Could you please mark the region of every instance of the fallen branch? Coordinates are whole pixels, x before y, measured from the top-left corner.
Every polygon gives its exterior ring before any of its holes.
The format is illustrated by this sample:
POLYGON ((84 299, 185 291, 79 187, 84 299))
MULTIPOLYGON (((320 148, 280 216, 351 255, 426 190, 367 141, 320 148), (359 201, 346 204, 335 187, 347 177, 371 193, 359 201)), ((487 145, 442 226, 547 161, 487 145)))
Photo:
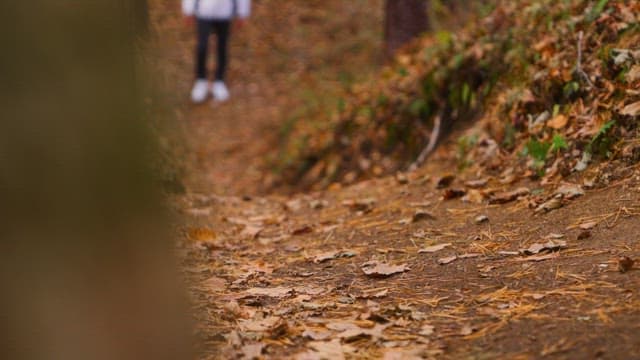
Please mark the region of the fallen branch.
POLYGON ((582 47, 583 35, 585 34, 581 30, 578 34, 577 52, 578 52, 577 56, 577 60, 575 68, 575 73, 588 83, 592 88, 596 88, 594 84, 591 81, 587 73, 583 70, 582 65, 582 47))
POLYGON ((442 111, 434 118, 434 128, 430 136, 429 141, 426 147, 422 151, 419 155, 417 159, 409 166, 408 171, 413 172, 425 162, 427 158, 432 152, 435 148, 439 138, 442 120, 442 111))

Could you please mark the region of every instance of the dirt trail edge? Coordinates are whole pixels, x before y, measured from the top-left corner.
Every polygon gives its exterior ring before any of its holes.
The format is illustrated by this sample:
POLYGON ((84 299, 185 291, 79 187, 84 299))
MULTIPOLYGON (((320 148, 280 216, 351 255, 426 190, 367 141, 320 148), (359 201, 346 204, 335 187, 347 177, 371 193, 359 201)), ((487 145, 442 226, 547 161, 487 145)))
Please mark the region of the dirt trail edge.
POLYGON ((176 199, 175 205, 186 215, 188 225, 181 229, 185 268, 197 306, 198 330, 205 344, 203 359, 256 358, 336 359, 349 358, 419 359, 424 358, 640 358, 640 305, 636 291, 640 283, 640 273, 632 264, 640 254, 637 236, 640 229, 640 172, 634 167, 604 187, 588 190, 576 182, 545 189, 528 188, 527 182, 503 185, 492 179, 482 180, 431 177, 426 174, 442 174, 443 164, 433 163, 411 176, 367 181, 352 187, 288 198, 244 198, 195 195, 176 199), (478 204, 452 195, 490 190, 492 204, 478 204))

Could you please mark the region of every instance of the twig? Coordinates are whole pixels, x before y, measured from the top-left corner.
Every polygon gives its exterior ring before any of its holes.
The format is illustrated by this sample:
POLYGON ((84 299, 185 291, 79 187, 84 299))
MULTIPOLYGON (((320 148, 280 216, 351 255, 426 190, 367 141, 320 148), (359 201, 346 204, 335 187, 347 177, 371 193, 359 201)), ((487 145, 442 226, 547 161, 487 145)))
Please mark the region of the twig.
POLYGON ((585 34, 581 30, 578 34, 578 38, 577 49, 578 53, 577 56, 577 60, 575 68, 575 72, 587 82, 592 88, 596 88, 594 84, 591 81, 587 73, 583 70, 582 65, 582 47, 583 35, 585 34))
POLYGON ((430 153, 434 150, 438 141, 440 134, 441 125, 443 112, 441 110, 440 113, 435 117, 434 122, 434 128, 430 136, 429 141, 426 147, 422 151, 419 155, 417 159, 409 166, 408 171, 412 172, 422 165, 427 158, 430 153))

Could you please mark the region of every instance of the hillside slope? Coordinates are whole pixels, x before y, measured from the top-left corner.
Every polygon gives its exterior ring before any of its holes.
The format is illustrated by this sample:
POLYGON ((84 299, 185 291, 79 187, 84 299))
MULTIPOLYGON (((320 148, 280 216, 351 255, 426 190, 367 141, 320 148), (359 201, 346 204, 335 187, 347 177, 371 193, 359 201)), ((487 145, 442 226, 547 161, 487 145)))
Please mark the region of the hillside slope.
POLYGON ((351 183, 357 180, 407 169, 428 142, 435 118, 442 120, 443 134, 455 129, 457 139, 451 137, 439 155, 456 161, 459 167, 498 175, 507 170, 511 176, 542 177, 546 180, 584 169, 588 163, 602 158, 635 161, 638 157, 636 124, 639 112, 640 45, 639 4, 634 1, 517 1, 499 1, 490 14, 457 33, 440 32, 426 36, 398 58, 396 64, 386 69, 377 81, 355 87, 325 131, 298 130, 290 139, 308 138, 305 148, 289 147, 298 158, 284 173, 283 180, 305 188, 322 188, 334 182, 351 183))

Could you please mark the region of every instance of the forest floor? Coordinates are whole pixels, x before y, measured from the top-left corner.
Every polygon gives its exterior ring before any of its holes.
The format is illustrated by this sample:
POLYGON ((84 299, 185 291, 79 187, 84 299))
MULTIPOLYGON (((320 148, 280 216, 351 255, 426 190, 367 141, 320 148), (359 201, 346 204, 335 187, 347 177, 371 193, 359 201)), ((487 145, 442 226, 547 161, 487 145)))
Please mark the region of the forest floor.
MULTIPOLYGON (((640 166, 610 169, 609 183, 596 189, 584 190, 582 175, 571 175, 563 183, 541 188, 527 179, 504 183, 495 178, 477 179, 471 174, 449 176, 457 166, 445 145, 425 166, 405 176, 368 180, 349 186, 335 185, 323 191, 293 195, 261 195, 266 185, 261 157, 271 149, 282 122, 289 112, 307 106, 300 86, 308 87, 309 94, 337 94, 341 84, 310 75, 323 71, 299 45, 280 40, 288 55, 298 52, 299 60, 260 60, 272 53, 279 39, 264 39, 265 28, 251 28, 251 22, 238 36, 231 72, 232 100, 225 104, 188 105, 192 39, 169 3, 159 1, 155 23, 163 24, 166 47, 162 60, 171 89, 180 133, 188 134, 182 151, 187 194, 171 196, 184 221, 179 229, 180 247, 195 309, 197 332, 203 342, 202 359, 262 358, 331 359, 354 358, 413 359, 429 358, 468 359, 587 358, 640 358, 640 274, 630 261, 640 256, 640 221, 640 166), (494 204, 473 204, 451 195, 455 190, 481 187, 496 194, 494 204), (556 205, 538 212, 530 207, 533 197, 556 199, 556 205), (249 38, 262 47, 242 45, 249 38), (242 74, 252 74, 251 80, 241 79, 242 74)), ((373 63, 374 48, 362 51, 345 72, 373 63)), ((317 13, 302 18, 332 31, 317 13)), ((253 16, 267 15, 268 0, 253 16)), ((282 17, 292 17, 283 6, 282 17)))

